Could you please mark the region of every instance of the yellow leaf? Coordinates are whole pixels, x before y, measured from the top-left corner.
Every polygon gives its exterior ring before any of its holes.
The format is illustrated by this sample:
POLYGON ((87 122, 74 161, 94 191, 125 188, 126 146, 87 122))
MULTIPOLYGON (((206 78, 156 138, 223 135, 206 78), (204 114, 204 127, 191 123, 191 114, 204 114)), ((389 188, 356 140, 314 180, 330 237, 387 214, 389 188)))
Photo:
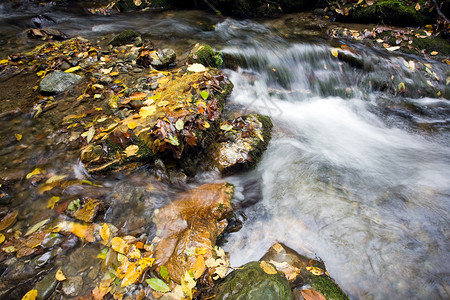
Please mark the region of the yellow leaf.
POLYGON ((357 5, 361 4, 364 0, 359 0, 356 5, 357 5))
POLYGON ((205 128, 210 128, 210 126, 209 122, 205 121, 203 125, 205 128))
POLYGON ((22 298, 22 300, 35 300, 38 294, 38 291, 34 289, 32 290, 31 290, 25 294, 22 298))
POLYGON ((111 248, 116 251, 122 254, 126 254, 126 251, 127 253, 129 247, 128 245, 122 238, 118 237, 114 237, 111 241, 111 248))
POLYGON ((55 175, 51 177, 44 183, 49 184, 51 184, 56 182, 60 182, 61 181, 67 177, 67 175, 55 175))
POLYGON ((196 260, 193 266, 193 274, 195 279, 198 279, 204 272, 206 268, 205 261, 202 255, 198 255, 196 258, 196 260))
POLYGON ((139 150, 139 147, 136 145, 131 145, 127 147, 124 151, 124 152, 126 155, 128 157, 136 155, 136 154, 139 150))
POLYGON ((149 116, 154 115, 156 111, 156 107, 152 105, 153 106, 150 106, 142 107, 139 112, 139 115, 143 118, 145 118, 149 116))
POLYGON ((60 197, 56 196, 54 196, 50 198, 47 205, 47 208, 53 209, 55 205, 60 199, 60 197))
POLYGON ((0 60, 0 65, 7 64, 8 63, 8 59, 4 59, 0 60))
POLYGON ((315 267, 306 267, 307 271, 308 271, 314 275, 319 276, 319 275, 323 275, 324 273, 324 272, 321 268, 315 267))
POLYGON ((270 264, 264 261, 261 261, 260 266, 264 271, 266 273, 272 275, 277 274, 277 270, 270 264))
POLYGON ((67 279, 63 273, 61 269, 57 269, 59 270, 57 271, 55 277, 57 281, 63 281, 67 279))
POLYGON ((105 223, 104 223, 100 230, 100 234, 101 238, 106 242, 110 242, 109 241, 111 234, 111 230, 107 224, 105 223))
POLYGON ((433 56, 437 55, 439 52, 437 51, 432 51, 430 54, 433 56))
POLYGON ((338 50, 335 48, 331 50, 331 54, 336 58, 338 57, 338 50))
POLYGON ((76 66, 71 68, 70 68, 64 71, 64 72, 69 73, 74 72, 81 69, 81 68, 80 66, 76 66))
POLYGON ((193 72, 202 72, 206 71, 206 69, 204 65, 196 63, 189 65, 187 69, 188 71, 193 72))
POLYGON ((0 244, 1 244, 5 241, 5 237, 3 233, 2 235, 0 232, 0 244))
POLYGON ((36 175, 41 174, 42 170, 42 169, 39 168, 35 168, 34 170, 26 175, 26 179, 30 179, 32 177, 36 175))
POLYGON ((194 279, 187 270, 184 275, 181 278, 181 288, 184 294, 190 299, 192 299, 193 289, 194 289, 196 285, 196 281, 194 279))
POLYGON ((91 142, 95 134, 95 130, 94 126, 91 126, 87 132, 87 140, 86 138, 87 143, 90 143, 90 140, 91 142))
POLYGON ((1 249, 6 253, 13 253, 17 251, 17 249, 13 246, 9 246, 1 249))
POLYGON ((136 122, 134 121, 132 121, 128 123, 128 128, 132 130, 136 128, 137 126, 136 122))
POLYGON ((22 139, 22 134, 15 134, 15 136, 18 142, 19 141, 22 139))
POLYGON ((120 75, 119 74, 119 72, 111 72, 109 75, 113 77, 116 76, 120 75))
POLYGON ((50 220, 51 219, 46 219, 44 220, 43 220, 39 222, 29 229, 25 234, 25 236, 27 236, 37 231, 38 230, 50 220))

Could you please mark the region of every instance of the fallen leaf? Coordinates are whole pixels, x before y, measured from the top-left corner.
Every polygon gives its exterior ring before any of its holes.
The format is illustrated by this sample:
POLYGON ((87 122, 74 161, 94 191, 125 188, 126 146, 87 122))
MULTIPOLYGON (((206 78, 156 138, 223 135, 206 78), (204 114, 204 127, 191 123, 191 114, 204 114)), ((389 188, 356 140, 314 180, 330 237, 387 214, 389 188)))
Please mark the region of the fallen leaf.
POLYGON ((60 267, 56 273, 55 277, 57 281, 63 281, 67 279, 63 273, 60 267))
POLYGON ((7 64, 8 63, 8 59, 4 59, 0 60, 0 65, 7 64))
POLYGON ((338 51, 335 47, 334 49, 331 49, 331 53, 336 59, 338 56, 338 51))
POLYGON ((50 184, 61 181, 67 177, 67 175, 55 175, 51 177, 44 183, 49 184, 50 184))
POLYGON ((130 121, 132 122, 129 122, 127 126, 128 126, 128 128, 132 130, 136 128, 137 126, 136 122, 134 121, 130 121))
POLYGON ((76 67, 72 67, 64 71, 64 72, 69 73, 74 72, 81 69, 81 67, 79 66, 74 66, 76 67))
POLYGON ((136 145, 131 145, 127 147, 124 151, 124 152, 126 155, 128 157, 136 155, 136 154, 139 150, 139 147, 136 145))
POLYGON ((437 55, 439 52, 437 51, 432 51, 430 54, 433 56, 437 55))
POLYGON ((122 238, 118 237, 114 237, 111 241, 111 248, 116 251, 120 253, 125 255, 129 248, 129 246, 122 238))
POLYGON ((399 47, 401 46, 393 46, 391 47, 387 47, 386 50, 391 51, 389 52, 395 51, 401 48, 399 47))
POLYGON ((10 254, 8 253, 13 253, 17 251, 17 249, 13 246, 9 246, 1 249, 4 251, 4 252, 10 254))
POLYGON ((222 124, 220 127, 221 130, 228 131, 232 130, 233 126, 232 126, 228 124, 222 124))
POLYGON ((39 222, 29 229, 25 234, 25 236, 27 236, 37 231, 38 230, 50 220, 51 219, 46 219, 44 220, 43 220, 39 222))
POLYGON ((151 279, 146 279, 146 281, 150 287, 154 290, 158 292, 165 293, 170 291, 170 289, 168 285, 163 281, 161 279, 155 278, 149 278, 151 279))
POLYGON ((194 264, 193 265, 192 269, 193 271, 194 279, 198 279, 204 272, 206 268, 205 261, 202 255, 198 255, 194 264))
POLYGON ((15 136, 18 142, 19 141, 22 139, 22 134, 15 134, 15 136))
POLYGON ((15 221, 18 214, 18 211, 13 211, 9 213, 0 221, 0 231, 4 231, 3 230, 8 228, 12 225, 13 225, 15 221))
POLYGON ((415 6, 415 10, 418 11, 421 9, 421 6, 418 2, 415 6))
POLYGON ((179 146, 179 142, 177 137, 175 136, 170 135, 168 138, 169 143, 175 146, 179 146))
POLYGON ((87 134, 87 140, 86 138, 87 143, 90 143, 92 140, 95 134, 95 130, 94 126, 91 126, 88 131, 87 134))
POLYGON ((184 275, 181 278, 181 288, 184 294, 190 299, 192 299, 193 291, 196 285, 196 281, 194 279, 187 270, 184 275))
POLYGON ((184 121, 182 119, 178 119, 175 124, 176 129, 180 131, 181 130, 184 128, 184 121))
POLYGON ((323 275, 324 274, 324 270, 320 269, 322 268, 314 267, 306 267, 307 271, 308 271, 314 275, 319 276, 319 275, 323 275))
POLYGON ((205 90, 203 90, 200 94, 203 99, 206 100, 207 100, 209 96, 209 92, 205 90))
POLYGON ((305 300, 326 300, 326 298, 321 294, 315 291, 308 289, 304 290, 300 290, 300 291, 302 295, 305 300))
POLYGON ((37 175, 41 174, 42 170, 43 169, 37 168, 34 169, 34 170, 26 175, 26 179, 29 179, 34 176, 37 175))
POLYGON ((202 72, 206 71, 205 65, 204 67, 202 64, 194 63, 195 64, 188 65, 188 66, 187 70, 191 72, 202 72))
POLYGON ((56 203, 59 202, 60 198, 61 197, 55 196, 54 196, 50 198, 47 205, 47 208, 53 209, 56 203))
POLYGON ((146 118, 146 117, 154 115, 156 111, 156 107, 153 105, 151 106, 147 106, 140 108, 139 114, 142 118, 146 118))
POLYGON ((272 275, 277 274, 277 270, 270 264, 264 261, 261 261, 260 263, 260 267, 262 268, 265 273, 272 275))
POLYGON ((404 83, 405 82, 401 82, 400 84, 399 82, 398 89, 400 92, 404 92, 406 91, 406 87, 404 83))
POLYGON ((104 223, 101 228, 100 231, 100 236, 106 243, 110 241, 109 240, 111 235, 111 230, 107 224, 105 223, 104 223))
POLYGON ((167 267, 163 266, 160 266, 160 274, 163 279, 168 282, 170 278, 169 279, 169 275, 167 267))
POLYGON ((2 235, 0 232, 0 244, 2 244, 5 240, 6 239, 3 233, 2 235))
POLYGON ((25 294, 22 298, 22 300, 35 300, 38 294, 38 291, 35 289, 33 289, 31 290, 25 294))

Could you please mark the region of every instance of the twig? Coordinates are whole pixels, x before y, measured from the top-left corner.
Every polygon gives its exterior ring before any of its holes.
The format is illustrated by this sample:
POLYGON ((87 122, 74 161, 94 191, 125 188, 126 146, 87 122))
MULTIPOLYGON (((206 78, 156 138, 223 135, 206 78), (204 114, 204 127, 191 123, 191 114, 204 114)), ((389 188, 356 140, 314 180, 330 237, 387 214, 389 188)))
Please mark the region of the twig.
POLYGON ((439 16, 441 16, 444 20, 445 22, 450 23, 449 19, 444 15, 440 9, 440 8, 436 0, 433 0, 433 2, 436 8, 436 10, 439 16))

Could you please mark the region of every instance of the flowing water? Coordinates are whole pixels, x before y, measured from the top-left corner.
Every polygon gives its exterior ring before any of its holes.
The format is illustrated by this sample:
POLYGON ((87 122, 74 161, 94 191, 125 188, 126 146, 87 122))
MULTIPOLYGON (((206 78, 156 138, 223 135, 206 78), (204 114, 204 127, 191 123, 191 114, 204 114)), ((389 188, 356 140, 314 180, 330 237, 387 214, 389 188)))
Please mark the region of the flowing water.
MULTIPOLYGON (((356 67, 333 57, 328 39, 320 30, 311 35, 308 30, 286 37, 285 32, 292 28, 280 28, 275 21, 259 22, 218 17, 199 12, 184 12, 146 13, 98 17, 63 10, 47 12, 57 23, 53 26, 72 36, 78 34, 92 39, 128 28, 134 29, 162 45, 174 47, 178 52, 195 42, 208 42, 227 56, 236 58, 237 68, 226 70, 235 86, 228 105, 234 109, 270 115, 275 125, 271 144, 255 170, 226 179, 236 185, 236 201, 248 218, 240 231, 229 235, 223 248, 231 254, 231 265, 236 266, 260 258, 274 241, 282 242, 301 253, 319 257, 324 260, 331 275, 353 299, 445 299, 450 297, 449 243, 450 173, 450 111, 449 92, 444 83, 450 71, 441 63, 376 50, 361 43, 348 44, 355 50, 350 56, 361 62, 356 67), (403 95, 396 95, 394 90, 401 81, 407 85, 409 91, 403 95), (433 78, 425 71, 427 63, 439 79, 433 78), (416 68, 412 69, 404 63, 414 59, 416 68)), ((10 131, 33 131, 33 121, 19 117, 12 121, 1 121, 2 159, 8 170, 17 168, 12 162, 25 155, 28 159, 22 162, 29 170, 37 163, 45 163, 55 172, 72 172, 74 177, 89 179, 77 162, 77 153, 64 150, 64 145, 47 145, 38 139, 29 142, 29 146, 19 154, 9 138, 10 131)), ((112 178, 96 178, 105 188, 102 192, 112 205, 128 194, 140 194, 128 202, 139 205, 140 211, 151 209, 138 201, 147 195, 137 189, 153 182, 146 172, 138 172, 140 178, 116 175, 112 178)), ((1 24, 2 55, 32 46, 24 37, 22 31, 36 12, 22 12, 15 15, 3 12, 1 24)), ((20 201, 41 199, 32 192, 25 191, 16 195, 20 201)), ((124 205, 121 215, 109 216, 105 218, 126 218, 134 206, 124 205)), ((217 175, 199 174, 198 180, 218 180, 217 175)), ((77 187, 72 194, 89 192, 86 187, 77 187)), ((160 185, 161 195, 171 193, 170 188, 160 185)), ((134 209, 134 216, 149 217, 134 209)))

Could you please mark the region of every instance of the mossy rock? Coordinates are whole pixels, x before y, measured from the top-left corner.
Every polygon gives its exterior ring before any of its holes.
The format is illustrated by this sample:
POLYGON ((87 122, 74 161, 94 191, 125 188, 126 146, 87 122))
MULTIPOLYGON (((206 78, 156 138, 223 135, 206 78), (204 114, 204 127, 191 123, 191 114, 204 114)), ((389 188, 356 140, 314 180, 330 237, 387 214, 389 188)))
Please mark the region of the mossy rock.
MULTIPOLYGON (((364 7, 360 6, 350 10, 349 16, 344 18, 355 22, 366 23, 378 23, 402 26, 410 26, 423 25, 433 20, 434 15, 426 12, 429 10, 421 9, 420 11, 416 11, 414 5, 408 5, 406 2, 398 0, 381 0, 375 2, 373 5, 364 7)), ((422 2, 426 1, 418 1, 422 2)))
POLYGON ((333 279, 325 275, 322 275, 318 276, 312 276, 312 284, 311 282, 312 287, 318 291, 323 295, 324 295, 327 300, 349 300, 349 298, 334 281, 333 279))
POLYGON ((227 275, 223 281, 216 286, 215 291, 216 295, 215 299, 219 300, 230 299, 237 300, 252 299, 257 300, 261 299, 284 300, 292 300, 292 295, 289 283, 283 274, 275 269, 273 265, 266 263, 273 272, 266 273, 262 267, 260 262, 250 262, 227 275))
POLYGON ((141 36, 135 31, 131 30, 125 30, 116 36, 110 43, 110 44, 114 46, 118 46, 127 44, 131 44, 134 43, 135 39, 141 36))
POLYGON ((196 44, 193 48, 190 55, 189 54, 188 62, 192 64, 197 63, 201 64, 207 67, 220 68, 223 64, 223 60, 222 53, 214 51, 209 45, 203 44, 196 44))

